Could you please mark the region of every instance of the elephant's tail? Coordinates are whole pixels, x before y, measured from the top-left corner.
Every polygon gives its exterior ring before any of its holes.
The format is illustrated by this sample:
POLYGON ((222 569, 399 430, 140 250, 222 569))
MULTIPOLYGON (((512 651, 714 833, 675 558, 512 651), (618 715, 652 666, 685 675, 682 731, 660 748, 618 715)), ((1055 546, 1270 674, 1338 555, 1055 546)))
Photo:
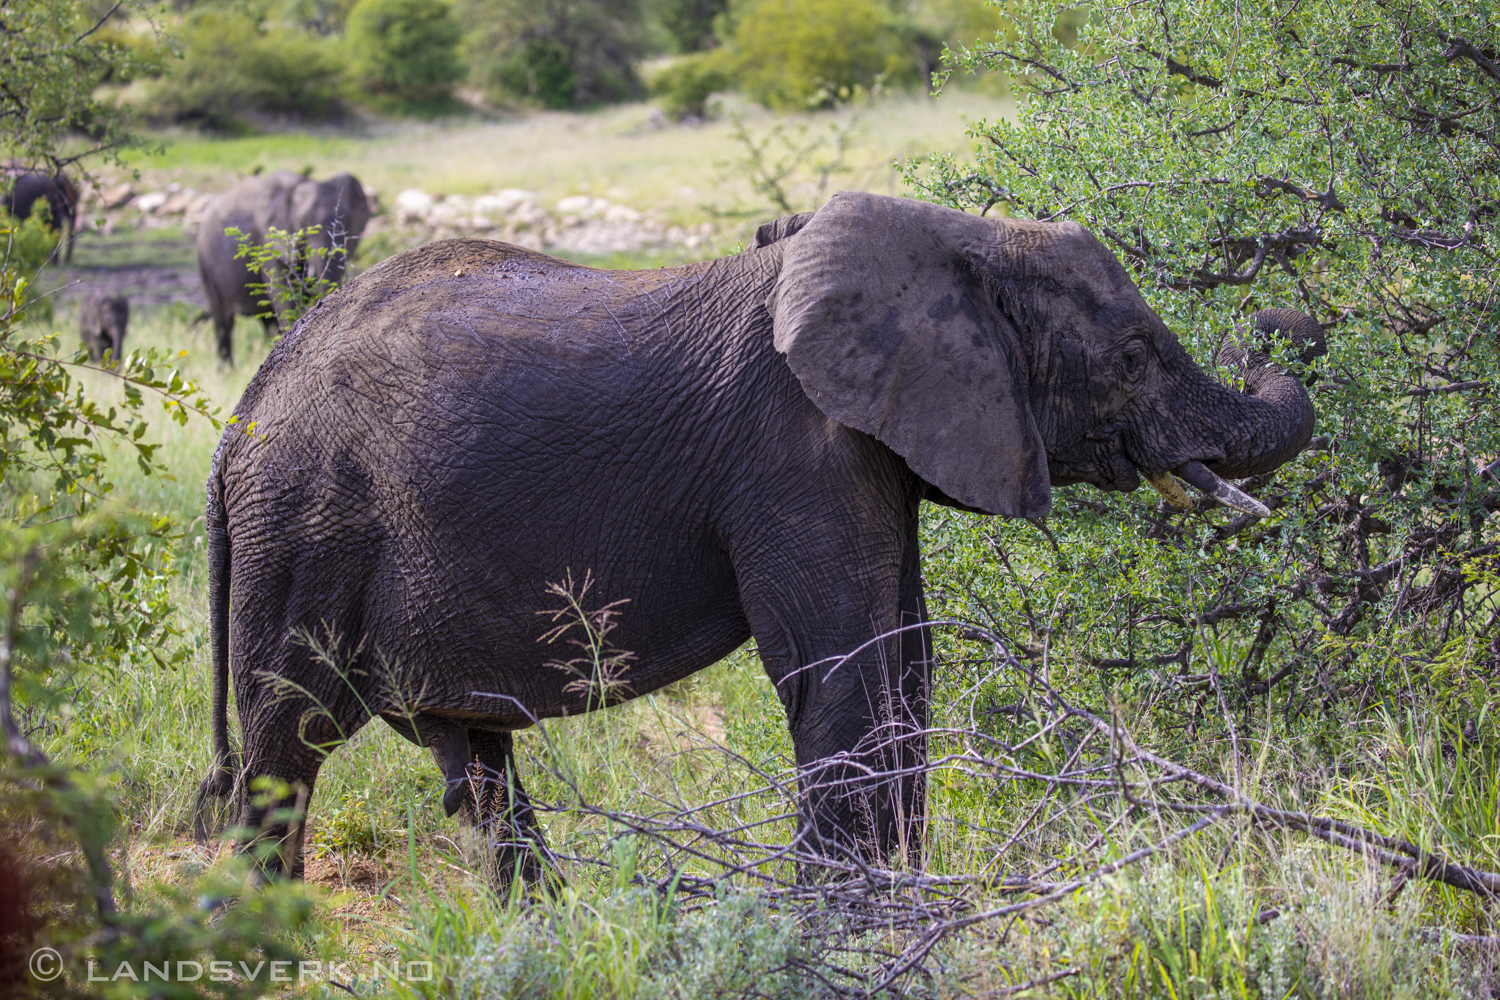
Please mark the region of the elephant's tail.
POLYGON ((208 483, 205 521, 208 561, 209 619, 211 647, 212 719, 213 761, 210 772, 200 786, 194 809, 195 836, 200 840, 208 838, 207 812, 213 801, 226 799, 232 794, 235 776, 234 753, 230 745, 227 720, 229 649, 229 592, 231 560, 222 478, 216 456, 208 483))

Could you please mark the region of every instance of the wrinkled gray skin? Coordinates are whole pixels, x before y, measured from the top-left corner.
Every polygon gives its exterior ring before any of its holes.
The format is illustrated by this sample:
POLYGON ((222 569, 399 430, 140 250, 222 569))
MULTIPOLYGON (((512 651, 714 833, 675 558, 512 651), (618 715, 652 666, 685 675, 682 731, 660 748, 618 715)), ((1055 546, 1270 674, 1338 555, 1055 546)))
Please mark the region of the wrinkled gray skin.
MULTIPOLYGON (((298 262, 299 269, 310 279, 325 278, 337 284, 342 278, 370 216, 367 197, 358 179, 349 174, 340 174, 320 183, 288 171, 279 171, 268 175, 246 178, 216 198, 206 209, 197 234, 198 264, 210 315, 214 323, 219 354, 224 361, 232 361, 232 331, 236 315, 259 316, 267 310, 259 302, 267 296, 250 290, 250 284, 278 280, 279 274, 251 273, 243 259, 234 259, 239 243, 224 232, 231 227, 249 235, 256 244, 265 245, 271 227, 290 233, 319 225, 320 231, 309 239, 309 248, 343 247, 346 253, 322 255, 307 253, 298 262)), ((267 316, 262 320, 269 335, 279 329, 278 319, 267 316)))
POLYGON ((512 761, 512 731, 597 705, 548 661, 569 655, 541 643, 548 583, 593 572, 587 607, 626 600, 612 644, 638 654, 612 701, 645 694, 712 664, 753 636, 784 706, 802 776, 804 830, 810 848, 882 858, 918 850, 925 792, 920 778, 857 779, 866 766, 888 771, 924 760, 930 646, 922 628, 886 635, 925 619, 917 530, 920 501, 1032 518, 1049 512, 1050 482, 1133 490, 1139 477, 1197 460, 1233 477, 1265 472, 1306 445, 1314 414, 1300 382, 1252 357, 1248 392, 1233 392, 1197 368, 1106 249, 1079 226, 984 219, 912 200, 842 192, 816 213, 766 224, 753 248, 730 258, 637 273, 593 270, 496 242, 457 239, 414 249, 378 264, 330 297, 279 343, 249 386, 216 455, 207 498, 216 766, 199 800, 235 793, 241 823, 284 840, 295 872, 301 829, 274 824, 244 793, 249 778, 267 774, 311 790, 323 754, 377 715, 431 748, 449 783, 445 804, 471 822, 507 821, 520 843, 538 837, 512 761), (245 747, 236 773, 226 733, 226 678, 231 667, 245 747), (314 661, 302 634, 340 640, 347 679, 314 661), (501 779, 485 790, 468 780, 475 761, 501 779))
POLYGON ((45 200, 50 210, 49 227, 55 232, 60 232, 64 263, 71 261, 73 239, 77 230, 77 211, 79 200, 77 188, 65 174, 52 175, 29 173, 15 177, 5 197, 5 209, 12 217, 23 220, 29 217, 37 200, 45 200))
POLYGON ((99 292, 93 292, 82 301, 79 308, 80 334, 83 342, 89 349, 92 360, 97 363, 101 361, 106 351, 112 352, 113 362, 117 364, 123 356, 123 347, 129 320, 129 301, 124 295, 99 292))

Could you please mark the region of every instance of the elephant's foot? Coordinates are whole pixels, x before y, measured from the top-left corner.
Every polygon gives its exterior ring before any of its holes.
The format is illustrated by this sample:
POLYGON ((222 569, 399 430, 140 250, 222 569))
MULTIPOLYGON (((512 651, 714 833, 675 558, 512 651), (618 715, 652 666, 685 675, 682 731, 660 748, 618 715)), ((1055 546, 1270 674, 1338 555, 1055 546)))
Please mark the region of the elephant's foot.
POLYGON ((196 795, 192 813, 194 837, 197 842, 204 843, 224 828, 229 818, 227 804, 232 801, 235 777, 234 770, 227 764, 216 763, 214 767, 201 783, 196 795))
POLYGON ((512 782, 503 786, 496 777, 477 778, 471 785, 477 792, 470 801, 481 808, 477 814, 469 809, 464 810, 471 841, 488 882, 500 893, 507 893, 518 879, 525 886, 534 888, 558 879, 558 866, 535 817, 530 801, 511 776, 512 782))

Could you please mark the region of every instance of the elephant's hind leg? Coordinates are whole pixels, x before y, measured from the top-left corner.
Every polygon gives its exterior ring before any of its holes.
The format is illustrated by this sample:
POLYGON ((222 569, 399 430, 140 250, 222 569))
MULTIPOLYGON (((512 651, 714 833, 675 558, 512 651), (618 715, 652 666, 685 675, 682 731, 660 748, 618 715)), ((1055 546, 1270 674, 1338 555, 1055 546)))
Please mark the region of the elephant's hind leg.
POLYGON ((303 697, 267 697, 244 712, 244 764, 236 784, 235 798, 241 805, 239 827, 250 832, 250 851, 259 857, 264 872, 302 878, 305 820, 320 766, 332 751, 350 738, 368 719, 358 704, 318 705, 303 697))
POLYGON ((512 733, 470 729, 468 735, 473 754, 468 791, 460 808, 461 821, 470 826, 486 846, 486 857, 493 850, 493 880, 497 888, 508 887, 518 875, 527 885, 541 882, 550 854, 530 800, 521 783, 514 753, 514 742, 512 733))
POLYGON ((498 889, 510 885, 518 873, 524 882, 532 885, 541 881, 548 852, 543 834, 537 824, 534 809, 520 782, 511 733, 468 728, 464 723, 436 715, 418 714, 410 718, 386 713, 385 720, 408 740, 428 748, 446 778, 442 803, 447 816, 458 815, 461 827, 481 846, 482 864, 498 889))

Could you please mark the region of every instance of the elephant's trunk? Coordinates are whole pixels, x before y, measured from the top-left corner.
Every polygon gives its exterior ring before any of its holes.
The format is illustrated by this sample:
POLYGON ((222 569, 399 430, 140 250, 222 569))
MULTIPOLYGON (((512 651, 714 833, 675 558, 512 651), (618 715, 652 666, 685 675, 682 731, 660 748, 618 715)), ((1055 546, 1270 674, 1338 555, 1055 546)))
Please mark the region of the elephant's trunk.
POLYGON ((1327 353, 1326 341, 1319 325, 1308 315, 1292 309, 1266 309, 1253 314, 1253 330, 1228 339, 1218 352, 1219 364, 1242 371, 1244 387, 1237 395, 1242 416, 1233 424, 1241 431, 1225 442, 1225 459, 1212 464, 1212 471, 1221 477, 1238 478, 1272 471, 1301 452, 1310 440, 1315 422, 1314 408, 1300 379, 1274 364, 1263 351, 1275 335, 1285 336, 1300 346, 1299 357, 1305 363, 1327 353))
MULTIPOLYGON (((1326 353, 1326 341, 1316 320, 1293 309, 1271 309, 1258 312, 1252 317, 1253 329, 1232 335, 1218 351, 1219 364, 1241 371, 1244 387, 1238 391, 1219 384, 1212 385, 1210 411, 1215 414, 1208 432, 1213 450, 1175 466, 1173 472, 1229 507, 1262 517, 1268 509, 1223 480, 1267 473, 1299 454, 1311 439, 1315 421, 1314 408, 1300 379, 1273 363, 1265 352, 1266 345, 1278 334, 1300 345, 1299 356, 1305 363, 1326 353)), ((1172 504, 1181 507, 1185 498, 1164 473, 1146 476, 1172 504)))

